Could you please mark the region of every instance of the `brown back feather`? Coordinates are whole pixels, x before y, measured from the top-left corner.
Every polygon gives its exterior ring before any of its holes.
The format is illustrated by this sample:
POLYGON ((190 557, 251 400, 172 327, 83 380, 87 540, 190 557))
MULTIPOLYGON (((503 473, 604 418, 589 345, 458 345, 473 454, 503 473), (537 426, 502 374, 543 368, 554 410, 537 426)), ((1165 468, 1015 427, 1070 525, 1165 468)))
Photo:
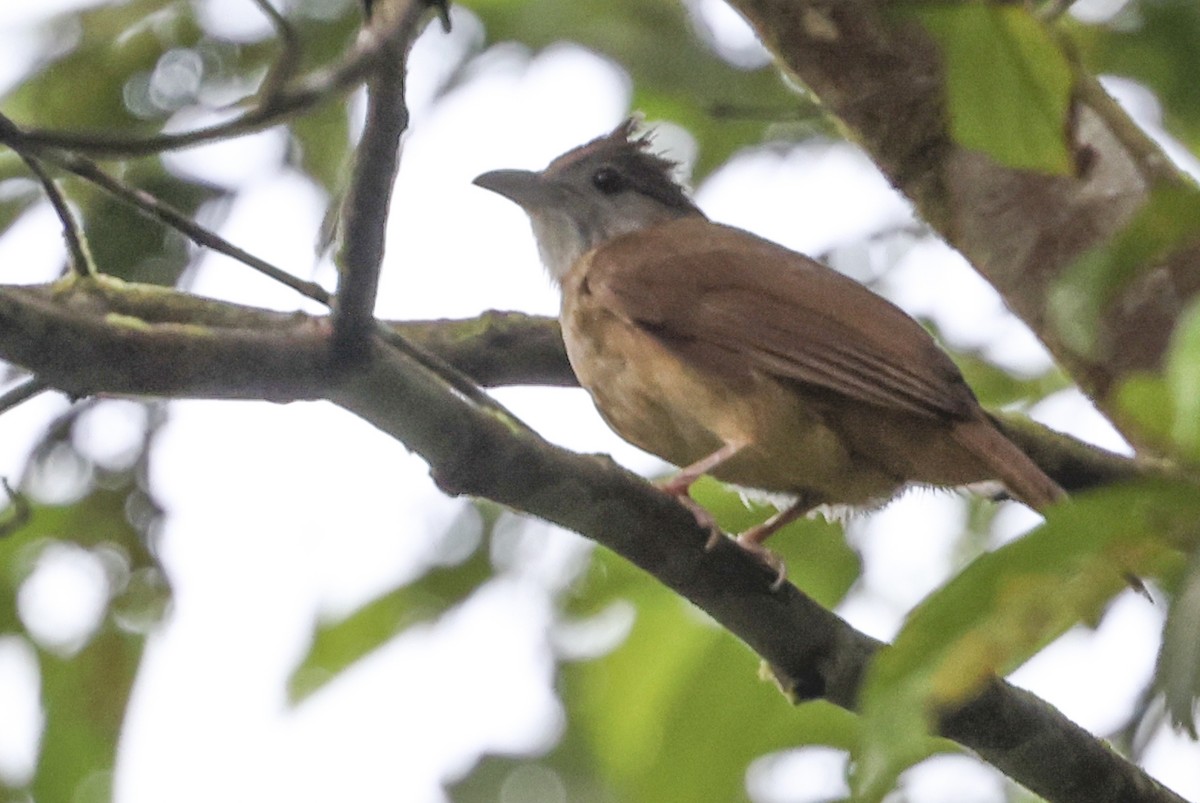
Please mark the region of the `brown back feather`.
POLYGON ((956 367, 919 324, 894 305, 850 279, 806 257, 744 231, 695 218, 685 218, 620 237, 595 251, 588 273, 588 285, 610 309, 650 331, 683 359, 720 374, 751 368, 809 388, 924 417, 966 420, 975 417, 978 404, 956 367))

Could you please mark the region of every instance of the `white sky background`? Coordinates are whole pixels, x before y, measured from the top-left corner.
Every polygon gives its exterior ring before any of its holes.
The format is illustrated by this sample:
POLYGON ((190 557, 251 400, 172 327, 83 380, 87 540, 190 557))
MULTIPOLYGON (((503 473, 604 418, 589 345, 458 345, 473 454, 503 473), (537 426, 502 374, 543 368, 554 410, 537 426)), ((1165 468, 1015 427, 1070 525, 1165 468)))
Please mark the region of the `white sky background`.
MULTIPOLYGON (((345 613, 428 564, 439 546, 431 541, 464 507, 435 490, 421 461, 362 421, 328 404, 177 402, 154 455, 154 490, 169 512, 162 551, 176 591, 173 615, 150 644, 136 685, 116 778, 121 803, 264 800, 440 801, 442 780, 468 771, 479 750, 537 752, 550 748, 564 724, 550 687, 554 669, 545 631, 553 615, 546 591, 556 571, 585 548, 577 537, 548 527, 533 528, 549 557, 492 583, 437 629, 419 628, 356 666, 295 711, 286 707, 283 689, 317 611, 345 613), (485 692, 471 671, 482 655, 490 662, 485 692)), ((433 25, 412 55, 410 100, 412 119, 397 187, 378 313, 390 318, 466 317, 493 308, 554 314, 557 298, 538 263, 527 221, 515 206, 469 184, 475 174, 501 167, 541 167, 558 153, 608 130, 628 112, 628 79, 605 60, 565 44, 533 58, 513 47, 496 48, 451 95, 432 105, 433 77, 481 32, 473 18, 457 9, 451 38, 433 25)), ((697 190, 698 203, 714 218, 750 229, 811 254, 824 252, 910 218, 907 208, 861 154, 841 143, 742 154, 697 190)), ((1124 720, 1152 666, 1163 611, 1128 594, 1118 600, 1098 632, 1072 631, 1013 677, 1093 732, 1104 733, 1124 720)), ((904 612, 949 575, 960 506, 952 496, 915 492, 854 528, 853 541, 865 554, 865 581, 840 610, 853 624, 881 638, 896 632, 904 612)), ((256 254, 302 275, 313 267, 312 239, 321 215, 317 193, 299 176, 276 171, 284 139, 271 131, 171 157, 176 167, 240 189, 239 199, 220 233, 256 254)), ((934 317, 954 343, 981 347, 1004 364, 1035 371, 1046 356, 985 285, 943 246, 924 243, 887 252, 898 260, 881 287, 908 311, 934 317)), ((610 435, 579 390, 504 389, 495 394, 547 438, 581 451, 607 451, 639 470, 656 473, 664 467, 610 435)), ((841 793, 842 756, 816 749, 754 767, 749 783, 760 801, 816 800, 841 793)), ((44 206, 22 219, 0 245, 5 281, 44 281, 61 263, 57 221, 44 206)), ((0 771, 28 760, 28 655, 0 640, 0 771)), ((909 799, 920 802, 1001 799, 996 775, 961 759, 943 757, 906 775, 909 799)), ((264 306, 296 308, 295 295, 221 256, 206 256, 195 289, 201 293, 264 306)), ((87 628, 87 570, 65 560, 28 595, 64 628, 87 628)), ((47 396, 0 417, 0 470, 13 477, 42 423, 66 403, 47 396)), ((1155 739, 1147 768, 1187 797, 1200 797, 1200 749, 1168 733, 1155 739)), ((25 27, 51 7, 0 3, 0 81, 11 82, 37 46, 25 27)), ((1046 422, 1112 446, 1115 436, 1076 394, 1059 394, 1036 411, 1046 422)), ((248 0, 210 0, 210 20, 257 39, 266 28, 248 0)), ((97 422, 86 446, 99 457, 119 459, 125 422, 119 409, 97 422)), ((1121 96, 1152 126, 1157 111, 1144 92, 1123 84, 1121 96)), ((1032 524, 1033 515, 1012 504, 1003 514, 1013 535, 1032 524)), ((685 155, 695 146, 677 129, 664 129, 659 142, 685 155)), ((851 250, 847 267, 866 264, 851 250)))

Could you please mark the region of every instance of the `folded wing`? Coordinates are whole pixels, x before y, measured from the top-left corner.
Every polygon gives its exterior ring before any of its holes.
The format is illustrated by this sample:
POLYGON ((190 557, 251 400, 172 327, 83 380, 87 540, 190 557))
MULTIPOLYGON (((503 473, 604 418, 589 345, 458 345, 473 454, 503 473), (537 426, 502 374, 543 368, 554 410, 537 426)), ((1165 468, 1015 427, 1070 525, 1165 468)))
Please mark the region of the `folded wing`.
POLYGON ((603 305, 653 334, 681 358, 717 373, 753 369, 822 393, 844 396, 891 410, 940 419, 972 418, 975 400, 956 367, 919 324, 894 305, 854 281, 806 257, 744 231, 695 218, 687 218, 620 237, 595 252, 587 275, 587 286, 603 305))

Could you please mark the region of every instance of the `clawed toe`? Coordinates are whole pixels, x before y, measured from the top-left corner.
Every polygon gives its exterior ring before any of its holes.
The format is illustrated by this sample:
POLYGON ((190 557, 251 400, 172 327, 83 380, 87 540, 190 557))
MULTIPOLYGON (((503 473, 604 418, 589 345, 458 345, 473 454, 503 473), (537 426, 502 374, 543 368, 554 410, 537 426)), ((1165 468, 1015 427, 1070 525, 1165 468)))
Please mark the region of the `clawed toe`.
POLYGON ((719 528, 715 527, 710 529, 710 533, 704 547, 704 552, 712 552, 721 542, 725 540, 725 535, 719 528))
POLYGON ((740 535, 735 539, 737 544, 744 550, 756 558, 768 568, 775 572, 776 576, 770 587, 771 592, 778 591, 785 583, 787 576, 787 568, 785 563, 779 555, 761 544, 756 537, 757 533, 752 529, 740 535))
POLYGON ((702 506, 685 494, 674 494, 680 503, 691 512, 700 527, 709 531, 709 537, 705 543, 704 550, 710 552, 725 538, 724 534, 718 526, 714 517, 702 506))
MULTIPOLYGON (((778 515, 766 522, 741 533, 735 540, 739 547, 753 556, 760 562, 776 574, 769 588, 773 592, 779 590, 787 579, 786 564, 777 554, 762 545, 762 541, 776 530, 782 524, 792 520, 798 515, 796 506, 778 515)), ((726 538, 712 514, 687 494, 687 484, 680 485, 677 481, 669 481, 661 486, 662 490, 675 497, 681 505, 691 512, 698 526, 709 531, 709 536, 704 545, 705 552, 711 552, 726 538)))

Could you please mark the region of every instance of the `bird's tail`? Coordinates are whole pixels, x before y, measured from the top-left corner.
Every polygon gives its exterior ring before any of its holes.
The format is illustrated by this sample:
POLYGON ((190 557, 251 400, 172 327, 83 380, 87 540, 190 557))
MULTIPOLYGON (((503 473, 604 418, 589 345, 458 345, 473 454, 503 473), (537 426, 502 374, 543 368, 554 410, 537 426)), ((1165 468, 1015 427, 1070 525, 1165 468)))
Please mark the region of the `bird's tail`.
POLYGON ((985 417, 960 423, 954 427, 953 434, 954 439, 980 458, 1013 497, 1039 512, 1068 497, 1063 488, 1049 476, 1023 451, 985 417))

